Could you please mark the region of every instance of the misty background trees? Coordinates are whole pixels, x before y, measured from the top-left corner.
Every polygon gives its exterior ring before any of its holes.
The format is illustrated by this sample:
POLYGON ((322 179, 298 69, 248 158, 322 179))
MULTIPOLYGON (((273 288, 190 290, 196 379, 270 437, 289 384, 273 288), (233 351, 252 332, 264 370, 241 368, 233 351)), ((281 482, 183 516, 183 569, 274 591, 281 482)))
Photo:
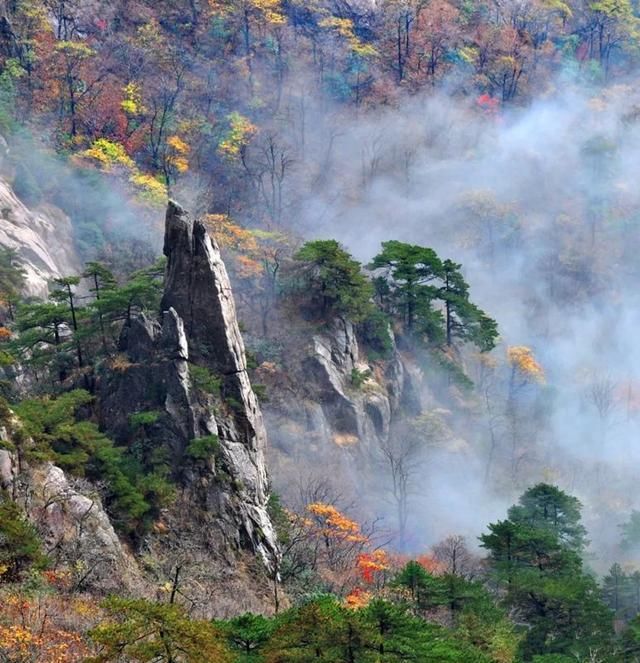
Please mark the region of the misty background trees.
MULTIPOLYGON (((402 576, 402 609, 380 604, 353 614, 331 599, 292 608, 285 629, 312 636, 326 657, 373 657, 375 628, 390 624, 389 644, 418 658, 434 655, 428 644, 442 638, 445 659, 585 658, 637 655, 637 498, 639 358, 637 353, 638 137, 638 9, 628 2, 497 3, 489 1, 280 2, 276 0, 63 2, 20 0, 3 4, 0 37, 0 129, 6 140, 0 171, 22 201, 33 206, 56 206, 70 216, 81 271, 64 275, 44 301, 23 301, 24 267, 34 256, 4 248, 0 254, 2 392, 28 419, 37 447, 19 443, 16 454, 60 462, 80 481, 99 478, 98 490, 117 526, 137 546, 173 493, 162 449, 148 448, 153 411, 130 420, 132 451, 123 448, 90 426, 95 373, 126 368, 118 350, 120 328, 141 311, 156 311, 162 267, 152 265, 160 249, 159 220, 168 195, 190 202, 219 242, 232 277, 256 393, 269 400, 269 376, 294 400, 305 385, 291 383, 291 366, 306 341, 325 332, 336 316, 355 324, 357 341, 369 365, 348 371, 348 397, 371 398, 401 356, 420 402, 407 405, 384 443, 361 453, 351 430, 334 466, 309 455, 319 441, 292 426, 297 469, 351 479, 343 510, 351 523, 385 514, 380 541, 412 554, 443 540, 431 560, 416 561, 402 576), (456 537, 465 534, 472 552, 483 522, 495 522, 505 506, 539 480, 580 496, 605 601, 628 632, 611 647, 606 616, 579 548, 539 520, 537 497, 499 523, 488 576, 456 537), (461 651, 448 635, 414 620, 435 614, 459 639, 484 653, 461 651), (512 568, 500 556, 506 536, 520 547, 512 568)), ((304 505, 288 541, 293 595, 345 588, 355 554, 370 555, 362 562, 383 589, 386 562, 347 525, 329 538, 304 529, 304 505), (322 583, 314 574, 326 563, 322 583)), ((233 637, 204 628, 207 640, 227 639, 249 657, 294 657, 283 627, 249 619, 232 627, 233 637)), ((141 605, 126 605, 145 626, 154 619, 192 635, 184 615, 141 605)), ((201 461, 216 454, 213 437, 189 452, 201 461)), ((220 376, 200 373, 197 387, 218 393, 220 376)), ((9 513, 16 535, 32 554, 30 533, 9 513)), ((107 650, 122 635, 116 626, 102 641, 107 650)), ((0 209, 2 223, 12 224, 11 209, 0 209)), ((290 482, 284 474, 275 478, 284 491, 290 482)), ((549 490, 551 503, 568 504, 549 490)))

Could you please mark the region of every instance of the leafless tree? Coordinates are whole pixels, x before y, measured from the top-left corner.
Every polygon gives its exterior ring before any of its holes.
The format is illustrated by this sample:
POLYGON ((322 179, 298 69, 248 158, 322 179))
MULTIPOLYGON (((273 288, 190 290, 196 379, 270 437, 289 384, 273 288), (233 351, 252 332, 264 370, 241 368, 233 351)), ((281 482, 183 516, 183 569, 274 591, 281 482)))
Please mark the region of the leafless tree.
POLYGON ((588 390, 588 398, 590 402, 596 410, 602 422, 608 421, 615 407, 615 393, 616 383, 606 375, 592 382, 588 390))
POLYGON ((479 567, 479 559, 470 552, 467 546, 465 537, 458 535, 452 535, 435 545, 432 549, 434 558, 443 565, 448 574, 456 575, 469 580, 477 576, 479 567))
POLYGON ((613 413, 617 405, 615 392, 617 386, 614 380, 605 375, 594 380, 588 387, 586 396, 589 403, 597 412, 599 425, 598 436, 598 442, 602 445, 606 444, 607 435, 613 413))
POLYGON ((383 158, 384 149, 383 134, 378 134, 363 142, 361 149, 361 186, 366 189, 375 177, 379 174, 383 158))
POLYGON ((396 509, 398 529, 398 540, 400 550, 404 547, 406 540, 406 532, 408 516, 409 497, 419 466, 419 458, 424 445, 424 440, 411 429, 393 431, 381 444, 380 450, 391 480, 391 493, 396 509))
POLYGON ((285 207, 284 192, 284 183, 289 170, 294 162, 289 149, 274 132, 269 132, 257 147, 257 152, 249 152, 242 155, 242 162, 249 178, 253 182, 259 197, 262 201, 272 223, 278 228, 281 224, 285 207))

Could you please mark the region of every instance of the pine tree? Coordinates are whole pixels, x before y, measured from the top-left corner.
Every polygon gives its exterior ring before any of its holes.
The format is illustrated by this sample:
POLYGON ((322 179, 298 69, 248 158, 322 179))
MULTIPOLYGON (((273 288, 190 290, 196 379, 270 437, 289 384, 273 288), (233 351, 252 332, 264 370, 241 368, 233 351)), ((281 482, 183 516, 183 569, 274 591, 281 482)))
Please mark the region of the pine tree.
POLYGON ((521 645, 521 655, 526 662, 535 656, 548 654, 585 655, 590 651, 610 651, 613 646, 612 615, 600 598, 600 592, 593 578, 583 570, 582 555, 586 544, 584 528, 581 524, 580 505, 578 500, 553 486, 539 484, 526 492, 508 512, 508 519, 489 525, 489 533, 480 537, 481 545, 488 550, 491 576, 503 593, 505 606, 518 612, 528 629, 521 645))
POLYGON ((469 288, 460 271, 463 266, 447 259, 443 262, 442 277, 443 284, 438 290, 438 298, 444 302, 445 312, 446 340, 447 345, 451 346, 455 337, 474 343, 483 352, 489 351, 494 348, 497 335, 497 323, 489 317, 479 308, 469 300, 469 288))
POLYGON ((604 601, 610 609, 612 609, 617 617, 631 617, 635 616, 634 607, 634 595, 632 583, 630 578, 618 563, 614 563, 610 568, 607 575, 602 579, 602 595, 604 601))
MULTIPOLYGON (((94 294, 96 302, 99 303, 106 290, 107 291, 113 290, 117 285, 115 278, 110 270, 108 270, 104 264, 99 262, 87 262, 82 277, 90 280, 91 284, 90 291, 94 294)), ((106 335, 105 322, 103 313, 99 305, 94 307, 100 332, 103 352, 108 355, 108 347, 106 335)))
POLYGON ((403 243, 395 240, 382 243, 383 251, 374 258, 371 265, 372 269, 385 269, 384 278, 377 280, 378 293, 393 313, 401 319, 410 333, 418 328, 427 333, 441 327, 441 314, 432 310, 431 303, 437 292, 436 285, 443 271, 442 263, 433 249, 403 243))
POLYGON ((373 288, 362 272, 360 264, 334 240, 317 240, 306 243, 294 256, 294 260, 298 263, 295 267, 289 283, 290 289, 305 300, 309 309, 318 309, 322 318, 331 315, 342 315, 357 323, 366 319, 373 309, 371 301, 373 294, 373 288))
POLYGON ((50 296, 52 300, 68 306, 72 332, 74 338, 79 369, 84 366, 83 352, 79 332, 79 319, 75 289, 80 283, 80 276, 69 276, 60 278, 54 280, 55 287, 51 292, 50 296))
POLYGON ((383 251, 372 260, 371 269, 383 271, 375 280, 377 295, 383 306, 390 314, 402 322, 408 335, 426 338, 431 346, 445 345, 451 347, 456 339, 476 345, 482 352, 489 351, 494 347, 498 335, 497 324, 469 299, 469 287, 461 273, 461 265, 449 260, 442 261, 433 249, 403 243, 396 240, 382 243, 383 251))

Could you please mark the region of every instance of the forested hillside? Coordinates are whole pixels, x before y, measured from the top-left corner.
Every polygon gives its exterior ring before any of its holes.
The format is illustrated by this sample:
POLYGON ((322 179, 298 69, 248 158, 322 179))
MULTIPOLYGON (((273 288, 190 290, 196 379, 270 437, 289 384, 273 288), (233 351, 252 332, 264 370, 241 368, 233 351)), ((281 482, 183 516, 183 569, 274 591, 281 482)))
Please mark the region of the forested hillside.
POLYGON ((547 663, 640 661, 640 498, 638 491, 640 400, 639 306, 640 8, 627 0, 7 0, 0 3, 0 662, 12 663, 112 662, 325 663, 547 663))

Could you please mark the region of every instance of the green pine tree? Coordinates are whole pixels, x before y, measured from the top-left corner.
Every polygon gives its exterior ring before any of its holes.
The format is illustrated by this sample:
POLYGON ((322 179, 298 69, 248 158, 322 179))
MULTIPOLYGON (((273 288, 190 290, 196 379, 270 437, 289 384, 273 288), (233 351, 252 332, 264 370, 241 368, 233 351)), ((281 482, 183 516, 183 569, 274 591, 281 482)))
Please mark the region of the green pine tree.
POLYGON ((296 264, 289 280, 289 288, 302 299, 308 309, 319 311, 322 318, 332 315, 345 316, 355 323, 365 320, 373 310, 372 300, 373 288, 362 272, 360 264, 335 240, 314 240, 306 243, 294 256, 296 264))
POLYGON ((553 654, 572 656, 585 656, 591 651, 611 651, 613 647, 612 614, 600 598, 600 592, 593 578, 583 570, 582 556, 586 544, 584 528, 581 523, 580 502, 552 485, 540 484, 527 491, 508 512, 508 519, 489 525, 489 533, 480 537, 481 545, 488 550, 491 578, 501 590, 505 606, 518 614, 520 619, 527 624, 527 631, 520 648, 523 661, 532 661, 534 656, 553 654))

